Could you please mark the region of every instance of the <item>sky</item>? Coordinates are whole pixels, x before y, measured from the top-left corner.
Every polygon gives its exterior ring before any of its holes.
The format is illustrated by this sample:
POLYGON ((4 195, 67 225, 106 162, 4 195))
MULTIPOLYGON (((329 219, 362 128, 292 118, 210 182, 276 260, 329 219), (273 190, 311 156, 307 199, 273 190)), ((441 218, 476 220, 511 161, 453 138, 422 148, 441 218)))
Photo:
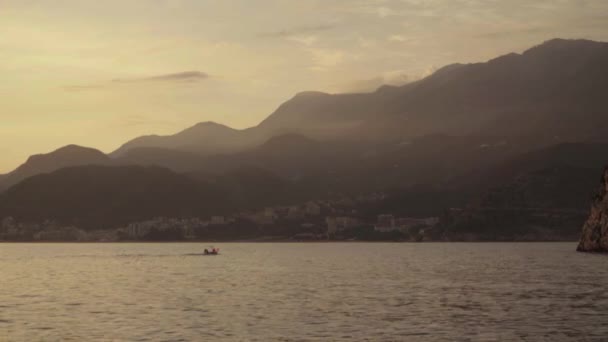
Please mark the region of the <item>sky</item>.
POLYGON ((198 122, 215 121, 236 128, 246 128, 257 124, 281 104, 300 91, 315 90, 334 93, 371 91, 383 84, 402 84, 424 77, 440 67, 452 63, 482 62, 508 52, 519 52, 552 38, 581 38, 608 41, 608 0, 220 0, 0 0, 0 173, 11 171, 33 154, 46 153, 68 144, 78 144, 110 152, 136 136, 150 134, 172 134, 198 122))

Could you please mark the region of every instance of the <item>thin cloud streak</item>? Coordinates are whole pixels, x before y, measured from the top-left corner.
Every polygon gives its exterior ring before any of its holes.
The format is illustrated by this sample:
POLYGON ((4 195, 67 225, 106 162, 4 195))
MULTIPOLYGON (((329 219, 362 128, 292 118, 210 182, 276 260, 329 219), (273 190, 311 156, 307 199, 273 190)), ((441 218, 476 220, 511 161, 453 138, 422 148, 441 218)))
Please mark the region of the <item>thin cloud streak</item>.
POLYGON ((72 92, 80 92, 85 91, 96 90, 104 88, 104 86, 102 85, 68 85, 62 87, 65 91, 72 92))
POLYGON ((133 78, 115 79, 111 82, 122 83, 152 82, 162 82, 185 81, 198 81, 203 80, 209 78, 209 74, 199 71, 185 71, 183 72, 175 73, 159 75, 137 78, 133 78))
POLYGON ((63 87, 64 90, 72 92, 77 92, 103 89, 114 85, 123 84, 159 83, 190 82, 198 82, 210 78, 209 74, 199 71, 186 71, 182 72, 134 78, 126 78, 114 79, 109 82, 101 84, 68 85, 63 87))
POLYGON ((308 26, 302 26, 290 28, 272 32, 267 32, 258 34, 259 37, 268 38, 285 38, 304 34, 308 34, 312 33, 332 30, 336 28, 336 26, 331 24, 320 24, 322 25, 308 26))

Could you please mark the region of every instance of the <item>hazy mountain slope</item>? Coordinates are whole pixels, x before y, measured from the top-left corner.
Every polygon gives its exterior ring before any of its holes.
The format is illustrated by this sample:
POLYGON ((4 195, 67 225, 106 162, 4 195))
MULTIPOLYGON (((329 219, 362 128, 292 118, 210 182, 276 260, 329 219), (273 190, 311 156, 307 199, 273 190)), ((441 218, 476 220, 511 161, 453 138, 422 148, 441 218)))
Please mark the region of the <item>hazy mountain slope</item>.
POLYGON ((509 158, 522 152, 523 147, 516 143, 507 144, 501 137, 430 135, 409 140, 405 140, 397 144, 377 144, 373 152, 362 155, 347 168, 343 170, 341 180, 345 188, 358 188, 369 191, 391 187, 406 187, 418 184, 432 184, 439 185, 451 182, 459 177, 478 169, 484 169, 498 162, 509 158))
POLYGON ((526 142, 531 146, 548 145, 561 142, 578 141, 607 141, 601 129, 608 123, 608 102, 603 92, 608 86, 608 44, 584 40, 570 40, 554 39, 532 48, 521 54, 508 54, 483 63, 450 65, 419 81, 400 87, 383 86, 373 93, 351 94, 329 94, 317 92, 304 92, 283 103, 267 118, 256 127, 240 131, 216 124, 203 123, 172 136, 161 137, 157 136, 141 137, 127 143, 112 155, 119 155, 131 148, 144 146, 176 149, 205 154, 229 153, 250 149, 276 135, 299 134, 319 140, 368 141, 374 142, 410 139, 431 134, 500 136, 526 142))
POLYGON ((197 172, 187 173, 189 177, 211 183, 218 188, 220 192, 226 196, 241 210, 248 209, 260 209, 267 206, 278 205, 286 205, 301 202, 311 198, 315 198, 316 193, 312 189, 301 182, 296 182, 283 178, 268 170, 253 166, 241 166, 219 175, 197 172))
POLYGON ((520 175, 548 167, 569 166, 585 168, 600 167, 608 158, 605 152, 608 144, 578 143, 557 145, 528 152, 528 145, 520 142, 507 143, 502 137, 432 135, 395 143, 344 143, 333 141, 318 141, 295 135, 286 135, 271 139, 266 143, 254 149, 236 154, 211 157, 207 159, 204 170, 213 174, 220 174, 244 167, 254 167, 270 171, 285 178, 308 184, 309 190, 319 195, 329 192, 366 192, 423 185, 443 188, 447 191, 459 192, 467 196, 477 194, 511 180, 520 175))
POLYGON ((485 192, 479 200, 460 212, 453 212, 447 217, 451 217, 452 224, 448 224, 446 228, 452 233, 470 233, 479 234, 489 239, 495 239, 500 236, 531 236, 533 240, 544 239, 573 239, 577 236, 588 209, 592 193, 597 183, 597 169, 563 165, 543 168, 520 175, 485 192))
POLYGON ((29 177, 38 174, 51 172, 66 167, 84 165, 99 165, 108 164, 110 160, 105 154, 95 149, 73 145, 69 145, 47 154, 41 154, 30 156, 26 162, 10 173, 0 179, 0 190, 5 189, 29 177))
POLYGON ((242 131, 233 129, 223 125, 211 122, 203 122, 182 131, 174 135, 166 136, 151 135, 136 138, 124 144, 117 150, 110 154, 113 157, 119 157, 124 155, 126 151, 137 148, 146 147, 180 150, 200 154, 206 154, 227 153, 237 151, 248 146, 254 142, 246 130, 242 131))
POLYGON ((521 146, 514 144, 506 144, 501 138, 491 137, 455 137, 439 135, 428 136, 398 143, 386 142, 382 143, 326 141, 313 140, 300 135, 289 134, 275 137, 254 149, 234 154, 208 157, 202 170, 207 174, 221 174, 242 168, 256 168, 266 170, 290 181, 305 184, 307 192, 322 196, 330 192, 343 192, 350 193, 375 191, 398 187, 406 187, 422 183, 445 184, 476 169, 484 169, 521 152, 521 146))
POLYGON ((108 228, 134 221, 148 219, 161 216, 176 217, 204 216, 214 214, 220 214, 228 209, 230 205, 223 195, 212 186, 172 172, 166 169, 155 167, 128 166, 122 167, 94 166, 81 166, 62 169, 51 173, 34 176, 10 188, 0 195, 0 217, 12 216, 21 221, 31 221, 40 222, 47 219, 57 220, 66 224, 74 224, 84 227, 108 228))
POLYGON ((563 208, 578 209, 587 207, 592 180, 588 177, 608 163, 608 144, 600 143, 564 143, 516 155, 494 164, 454 177, 451 181, 440 184, 443 192, 451 194, 459 194, 459 204, 454 206, 468 206, 479 207, 488 206, 511 207, 526 206, 563 208))
MULTIPOLYGON (((388 193, 392 194, 384 201, 366 210, 374 213, 388 212, 421 217, 442 215, 449 208, 468 208, 462 216, 469 215, 467 220, 461 220, 463 231, 476 225, 484 230, 496 229, 494 221, 481 219, 490 211, 494 215, 504 214, 503 218, 508 219, 514 210, 525 210, 538 209, 537 215, 543 217, 542 211, 565 210, 571 213, 562 227, 566 234, 574 235, 579 224, 572 224, 576 218, 580 220, 582 212, 588 208, 590 195, 595 185, 595 174, 608 160, 608 144, 584 144, 562 144, 511 157, 506 160, 463 174, 452 173, 447 162, 445 176, 453 175, 443 180, 396 188, 388 193), (476 217, 480 219, 474 225, 471 220, 476 217)), ((552 222, 539 220, 544 226, 552 222)))
POLYGON ((597 170, 603 167, 608 161, 608 143, 563 143, 520 154, 501 162, 495 164, 488 168, 482 169, 463 175, 454 181, 453 186, 459 189, 470 189, 471 191, 482 192, 490 188, 498 186, 535 171, 550 168, 575 168, 597 170))
POLYGON ((445 215, 442 226, 447 239, 467 239, 473 236, 493 240, 505 238, 510 239, 575 239, 589 207, 593 191, 596 187, 597 173, 608 160, 607 150, 608 144, 571 143, 553 146, 524 154, 478 173, 469 174, 464 182, 457 181, 445 190, 446 194, 468 194, 460 199, 460 210, 450 211, 445 215))
POLYGON ((295 134, 287 134, 274 137, 254 148, 239 153, 226 155, 214 156, 208 159, 208 169, 220 173, 237 169, 244 166, 265 169, 287 179, 295 180, 331 172, 339 167, 341 163, 352 159, 352 151, 355 149, 354 145, 319 141, 295 134))
MULTIPOLYGON (((355 94, 329 94, 318 92, 303 92, 284 103, 266 119, 253 129, 266 136, 271 136, 290 133, 295 133, 317 138, 328 139, 345 138, 348 133, 360 133, 361 126, 368 123, 373 116, 381 114, 385 110, 384 105, 394 96, 392 93, 382 92, 355 94)), ((352 136, 353 140, 361 137, 352 136)))
POLYGON ((113 165, 127 165, 158 166, 168 168, 176 172, 186 172, 203 168, 206 164, 203 156, 195 153, 171 149, 152 147, 136 147, 138 148, 128 149, 118 157, 113 159, 113 165))
POLYGON ((602 89, 608 88, 608 44, 583 40, 567 40, 555 39, 530 49, 521 54, 510 54, 482 63, 449 66, 422 80, 399 88, 384 87, 371 94, 345 94, 333 95, 318 93, 309 93, 298 96, 284 104, 257 128, 270 132, 297 129, 300 133, 313 135, 329 130, 328 135, 356 134, 377 139, 402 136, 408 137, 439 133, 458 135, 471 133, 512 137, 531 136, 543 141, 559 141, 605 139, 597 127, 607 122, 606 107, 608 103, 602 89))
POLYGON ((597 182, 593 176, 597 174, 597 168, 562 165, 548 167, 522 174, 506 183, 491 189, 484 195, 481 202, 482 206, 497 208, 557 208, 584 209, 588 208, 592 192, 597 182))

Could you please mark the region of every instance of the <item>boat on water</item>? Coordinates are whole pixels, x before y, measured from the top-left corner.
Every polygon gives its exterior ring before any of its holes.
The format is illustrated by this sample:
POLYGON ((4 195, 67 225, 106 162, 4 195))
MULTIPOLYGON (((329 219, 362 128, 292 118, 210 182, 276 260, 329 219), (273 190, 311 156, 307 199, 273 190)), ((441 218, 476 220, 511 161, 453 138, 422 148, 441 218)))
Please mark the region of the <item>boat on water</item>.
POLYGON ((204 251, 203 255, 218 255, 219 253, 219 248, 217 248, 213 247, 209 249, 204 249, 204 251))

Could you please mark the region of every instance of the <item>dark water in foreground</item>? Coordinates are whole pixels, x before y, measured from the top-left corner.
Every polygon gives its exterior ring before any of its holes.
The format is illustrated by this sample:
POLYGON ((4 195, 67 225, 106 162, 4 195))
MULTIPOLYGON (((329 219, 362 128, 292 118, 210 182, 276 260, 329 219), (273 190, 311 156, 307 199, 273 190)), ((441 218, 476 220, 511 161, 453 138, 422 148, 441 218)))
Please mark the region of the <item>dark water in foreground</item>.
POLYGON ((188 254, 201 252, 206 246, 202 244, 0 244, 0 341, 222 341, 337 341, 341 340, 398 341, 518 341, 603 340, 608 337, 608 256, 574 253, 575 243, 504 243, 352 244, 348 243, 292 244, 219 244, 224 255, 207 257, 188 254))

